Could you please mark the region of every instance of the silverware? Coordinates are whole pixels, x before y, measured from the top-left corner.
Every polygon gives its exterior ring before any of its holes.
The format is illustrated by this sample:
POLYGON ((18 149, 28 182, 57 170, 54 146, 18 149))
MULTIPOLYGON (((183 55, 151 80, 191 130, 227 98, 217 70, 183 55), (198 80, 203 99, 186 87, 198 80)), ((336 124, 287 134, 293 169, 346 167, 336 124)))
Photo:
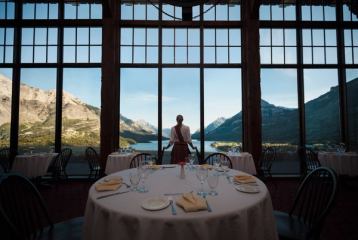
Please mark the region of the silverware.
POLYGON ((231 176, 226 176, 226 178, 229 184, 230 182, 231 184, 231 178, 230 180, 231 176))
POLYGON ((177 214, 176 209, 174 205, 174 202, 172 197, 170 197, 168 198, 170 202, 172 215, 176 215, 177 214))
POLYGON ((98 199, 107 198, 108 197, 121 194, 126 193, 131 191, 128 190, 126 191, 118 192, 109 194, 107 195, 103 195, 96 198, 98 199))

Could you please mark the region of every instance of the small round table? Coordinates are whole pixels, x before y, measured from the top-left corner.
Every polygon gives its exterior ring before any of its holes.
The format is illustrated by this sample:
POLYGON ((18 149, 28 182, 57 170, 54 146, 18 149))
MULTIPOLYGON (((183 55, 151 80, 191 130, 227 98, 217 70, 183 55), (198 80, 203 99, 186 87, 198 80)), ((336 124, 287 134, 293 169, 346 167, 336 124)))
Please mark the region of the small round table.
MULTIPOLYGON (((278 239, 270 195, 266 187, 260 180, 256 179, 260 192, 255 194, 240 192, 235 189, 233 184, 223 175, 219 177, 219 183, 217 188, 218 196, 206 196, 212 211, 185 212, 176 205, 177 215, 173 215, 170 207, 157 211, 145 211, 141 206, 142 201, 151 197, 162 196, 166 193, 182 193, 199 190, 200 186, 194 170, 185 170, 185 179, 179 179, 179 165, 172 168, 167 168, 152 170, 145 182, 149 189, 147 193, 130 192, 100 199, 96 198, 112 192, 96 192, 94 185, 90 188, 85 212, 84 239, 107 239, 136 240, 142 239, 171 240, 182 239, 186 240, 193 239, 213 240, 222 239, 239 239, 243 240, 256 239, 269 240, 278 239)), ((127 169, 106 177, 120 176, 129 184, 129 173, 138 169, 127 169)), ((235 170, 230 170, 227 175, 246 174, 235 170)), ((128 190, 123 184, 120 189, 114 192, 128 190)), ((208 189, 207 182, 204 187, 208 189)), ((175 200, 179 196, 173 196, 175 200)))

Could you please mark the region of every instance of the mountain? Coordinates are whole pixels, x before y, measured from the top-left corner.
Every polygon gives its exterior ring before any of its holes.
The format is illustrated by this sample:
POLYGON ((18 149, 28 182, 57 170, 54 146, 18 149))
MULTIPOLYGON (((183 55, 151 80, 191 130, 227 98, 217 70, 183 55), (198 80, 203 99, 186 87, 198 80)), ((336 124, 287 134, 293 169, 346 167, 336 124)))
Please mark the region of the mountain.
MULTIPOLYGON (((316 143, 325 142, 329 139, 340 139, 339 88, 337 86, 331 88, 328 92, 310 101, 305 104, 306 128, 306 138, 308 142, 316 143)), ((262 121, 262 139, 267 142, 298 143, 299 139, 299 120, 298 109, 288 108, 273 105, 264 100, 261 101, 262 121)), ((241 130, 242 122, 242 112, 240 112, 228 119, 218 127, 206 134, 206 140, 215 141, 242 141, 242 134, 241 130)), ((348 120, 350 119, 350 138, 357 146, 358 138, 358 103, 357 99, 358 87, 358 78, 347 83, 348 120)))
MULTIPOLYGON (((211 123, 206 127, 205 127, 204 131, 206 135, 210 132, 214 130, 224 123, 227 120, 223 117, 220 117, 218 118, 211 123)), ((199 131, 201 130, 197 130, 192 136, 193 139, 199 139, 200 137, 200 133, 199 131)))
POLYGON ((171 128, 164 128, 163 127, 162 132, 163 137, 170 138, 171 130, 171 128))
MULTIPOLYGON (((54 139, 56 108, 56 90, 45 90, 33 87, 25 84, 20 84, 20 104, 19 108, 20 116, 19 121, 20 125, 19 132, 19 138, 20 144, 49 144, 53 144, 54 139)), ((99 144, 100 124, 100 109, 96 107, 86 104, 79 99, 64 91, 63 96, 62 125, 62 140, 64 144, 73 145, 86 145, 99 144)), ((121 115, 120 119, 121 141, 125 143, 131 142, 156 140, 156 128, 143 120, 135 121, 131 120, 121 115)), ((9 120, 11 117, 11 95, 12 81, 0 73, 0 97, 1 101, 0 110, 0 129, 1 137, 0 141, 4 141, 8 142, 9 136, 9 120)))

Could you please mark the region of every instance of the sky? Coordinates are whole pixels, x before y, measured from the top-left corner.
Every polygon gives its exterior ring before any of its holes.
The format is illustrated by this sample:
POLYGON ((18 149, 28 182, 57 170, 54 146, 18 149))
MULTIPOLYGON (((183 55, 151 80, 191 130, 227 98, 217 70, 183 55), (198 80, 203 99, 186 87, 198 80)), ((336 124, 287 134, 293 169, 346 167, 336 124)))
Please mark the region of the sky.
MULTIPOLYGON (((169 128, 175 124, 175 118, 177 114, 184 114, 184 123, 190 126, 193 132, 199 128, 200 120, 200 74, 198 68, 163 68, 163 128, 169 128)), ((121 114, 133 120, 144 119, 156 127, 158 120, 158 74, 157 69, 146 68, 132 69, 120 69, 121 89, 121 114)), ((241 69, 204 69, 204 96, 205 126, 219 117, 229 118, 241 111, 242 106, 241 69)), ((262 98, 267 101, 278 106, 297 108, 297 74, 295 69, 261 69, 261 76, 262 98)), ((68 69, 64 70, 64 90, 77 97, 87 104, 100 107, 101 81, 100 69, 78 68, 68 69)), ((338 75, 337 70, 316 70, 306 69, 304 72, 305 102, 316 98, 338 84, 338 75)), ((21 82, 29 85, 47 90, 54 89, 56 85, 56 69, 21 69, 21 82)), ((303 44, 309 47, 312 39, 314 45, 331 45, 334 49, 327 49, 326 62, 336 61, 335 48, 335 30, 318 31, 303 30, 303 44)), ((293 46, 293 48, 286 47, 285 52, 286 62, 295 63, 296 55, 295 51, 296 37, 295 30, 285 29, 285 40, 282 29, 272 30, 272 45, 280 45, 293 46)), ((273 16, 269 15, 267 6, 260 7, 260 19, 282 19, 284 14, 286 19, 295 19, 295 12, 293 7, 281 7, 276 5, 272 7, 273 16)), ((77 42, 85 44, 101 44, 101 32, 97 29, 91 30, 79 28, 77 42), (91 35, 89 40, 88 33, 91 35)), ((193 28, 189 33, 189 61, 198 62, 199 31, 193 28)), ((151 29, 148 36, 147 44, 158 45, 157 29, 151 29)), ((74 45, 74 29, 65 29, 65 44, 74 45)), ((270 44, 271 34, 269 30, 261 29, 261 45, 270 44)), ((22 38, 23 44, 32 44, 32 29, 24 29, 22 38)), ((23 17, 29 19, 34 18, 33 4, 25 4, 23 17)), ((42 29, 36 29, 35 44, 42 44, 47 35, 42 29)), ((135 29, 135 44, 145 44, 143 29, 135 29)), ((163 44, 172 45, 174 41, 172 29, 165 29, 169 34, 164 34, 163 44)), ((273 52, 273 63, 283 61, 283 49, 276 48, 273 52)), ((176 44, 186 44, 186 31, 176 31, 176 44)), ((66 3, 65 18, 75 18, 75 7, 66 3)), ((81 4, 78 18, 89 18, 89 5, 85 6, 81 4)), ((325 7, 325 18, 330 21, 335 19, 335 8, 325 7)), ((57 29, 50 29, 48 43, 57 45, 57 29)), ((322 8, 313 7, 313 20, 323 19, 322 8)), ((131 31, 122 32, 122 44, 131 44, 131 31)), ((91 18, 101 18, 99 5, 93 5, 91 12, 91 18)), ((204 39, 205 44, 209 45, 214 42, 214 36, 206 29, 204 39)), ((147 58, 157 60, 157 48, 153 47, 147 51, 147 58)), ((43 18, 48 14, 43 4, 38 4, 39 8, 44 10, 37 11, 36 18, 43 18)), ((131 7, 125 5, 122 11, 122 18, 131 18, 131 7)), ((263 62, 271 62, 271 56, 261 47, 261 57, 263 62)), ((325 60, 322 54, 313 51, 313 62, 318 63, 325 60)), ((50 4, 49 18, 56 18, 57 4, 50 4)), ((154 19, 158 16, 156 8, 148 7, 148 15, 150 19, 154 19)), ((101 58, 100 52, 93 47, 91 59, 98 62, 101 58)), ((23 48, 23 62, 31 58, 32 50, 23 48)), ((138 19, 145 15, 144 8, 136 6, 135 15, 138 19)), ((217 36, 217 41, 227 45, 229 39, 219 32, 217 36)), ((309 8, 304 6, 302 10, 304 20, 311 19, 309 8)), ((44 50, 36 47, 35 61, 39 62, 45 56, 39 53, 44 50)), ((137 48, 133 59, 142 59, 144 55, 143 49, 137 48)), ((217 52, 219 61, 227 56, 227 47, 217 52)), ((357 70, 347 70, 347 80, 357 76, 357 70)), ((163 59, 174 59, 174 53, 168 53, 163 49, 163 59)), ((304 51, 304 62, 310 61, 312 52, 304 51)), ((208 52, 204 52, 204 61, 209 63, 212 56, 208 52)), ((235 15, 235 8, 230 8, 232 19, 239 19, 240 15, 235 15)), ((230 39, 230 45, 236 40, 240 46, 240 34, 236 34, 234 40, 230 39)), ((122 51, 121 60, 127 59, 130 51, 122 51)), ((48 49, 49 59, 57 59, 55 53, 48 49)), ((348 10, 344 6, 344 19, 350 18, 348 10)), ((176 52, 176 57, 180 62, 184 52, 176 52)), ((80 56, 89 54, 83 49, 77 49, 80 56)), ((10 70, 0 69, 6 75, 11 75, 10 70)), ((65 61, 71 61, 71 57, 66 52, 65 61)), ((225 16, 218 11, 218 17, 225 20, 225 16)), ((214 17, 209 11, 206 20, 214 17)), ((3 13, 0 9, 0 20, 3 13)), ((236 56, 240 56, 240 52, 236 52, 236 56)), ((166 8, 169 12, 174 9, 166 8)), ((80 61, 89 61, 84 58, 80 61)), ((352 20, 357 20, 354 15, 352 20)))

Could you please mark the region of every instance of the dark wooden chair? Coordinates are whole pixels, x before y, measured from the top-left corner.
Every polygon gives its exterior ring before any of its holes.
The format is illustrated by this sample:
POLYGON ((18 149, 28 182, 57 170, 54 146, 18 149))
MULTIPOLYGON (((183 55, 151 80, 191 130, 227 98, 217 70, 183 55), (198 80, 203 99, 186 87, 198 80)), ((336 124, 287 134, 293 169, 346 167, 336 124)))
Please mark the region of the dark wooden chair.
POLYGON ((275 161, 276 157, 276 153, 274 148, 272 147, 265 147, 263 151, 261 160, 259 163, 260 171, 263 178, 263 179, 267 179, 267 177, 273 178, 272 177, 271 169, 272 167, 272 163, 275 161))
POLYGON ((213 165, 214 161, 216 161, 220 162, 224 160, 227 160, 229 163, 229 168, 232 169, 233 165, 232 167, 232 162, 230 158, 230 157, 223 153, 213 153, 209 155, 204 159, 204 163, 206 163, 212 165, 213 165))
POLYGON ((65 222, 54 224, 49 216, 47 208, 43 199, 33 183, 23 176, 14 173, 10 173, 2 176, 0 180, 0 219, 6 223, 7 228, 0 234, 3 236, 8 236, 8 239, 81 239, 83 221, 82 217, 69 220, 65 222))
POLYGON ((8 148, 4 148, 0 150, 0 164, 3 169, 3 170, 5 173, 9 172, 11 167, 10 154, 10 149, 8 148))
POLYGON ((310 148, 305 147, 304 150, 304 175, 306 175, 315 169, 321 166, 320 162, 319 162, 317 153, 314 150, 310 148))
POLYGON ((54 158, 49 167, 48 172, 50 172, 52 176, 53 180, 57 181, 61 179, 63 176, 66 180, 68 177, 66 170, 67 165, 72 155, 72 150, 69 148, 63 148, 59 154, 54 158))
POLYGON ((308 174, 302 182, 299 187, 291 210, 287 213, 276 211, 274 212, 278 232, 280 239, 319 239, 320 234, 325 218, 329 212, 333 203, 337 189, 337 179, 336 174, 332 169, 324 167, 318 167, 308 174))
POLYGON ((102 170, 101 167, 99 160, 99 157, 95 149, 91 147, 87 147, 85 151, 85 156, 89 166, 90 172, 88 178, 90 179, 93 177, 95 179, 99 178, 102 170))
POLYGON ((138 167, 146 161, 148 161, 152 156, 151 154, 147 153, 140 153, 136 155, 131 159, 131 160, 129 168, 134 168, 138 167))

